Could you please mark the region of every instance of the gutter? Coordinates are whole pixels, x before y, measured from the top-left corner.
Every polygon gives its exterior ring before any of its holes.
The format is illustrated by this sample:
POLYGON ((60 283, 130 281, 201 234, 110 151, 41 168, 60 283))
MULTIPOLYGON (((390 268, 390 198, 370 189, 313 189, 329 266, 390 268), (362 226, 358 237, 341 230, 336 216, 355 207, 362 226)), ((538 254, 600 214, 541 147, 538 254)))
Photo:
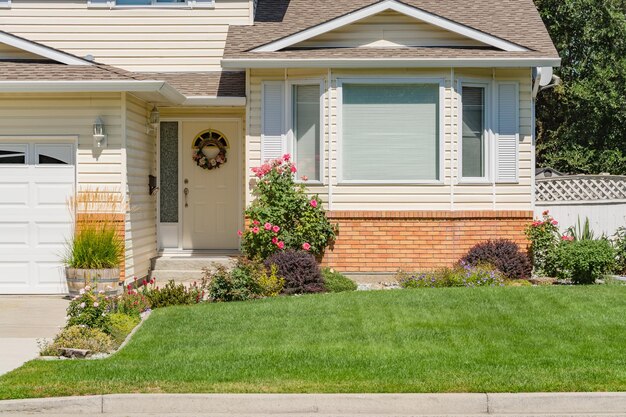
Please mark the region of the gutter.
POLYGON ((241 107, 245 106, 247 101, 245 97, 230 97, 208 96, 188 96, 182 104, 185 106, 220 106, 241 107))
POLYGON ((549 66, 553 67, 560 66, 561 58, 542 57, 544 58, 412 58, 377 58, 373 59, 355 58, 333 59, 316 58, 312 59, 262 58, 238 58, 222 59, 221 64, 224 69, 259 68, 326 68, 330 67, 335 68, 435 68, 443 67, 470 68, 488 68, 497 67, 504 68, 549 66))

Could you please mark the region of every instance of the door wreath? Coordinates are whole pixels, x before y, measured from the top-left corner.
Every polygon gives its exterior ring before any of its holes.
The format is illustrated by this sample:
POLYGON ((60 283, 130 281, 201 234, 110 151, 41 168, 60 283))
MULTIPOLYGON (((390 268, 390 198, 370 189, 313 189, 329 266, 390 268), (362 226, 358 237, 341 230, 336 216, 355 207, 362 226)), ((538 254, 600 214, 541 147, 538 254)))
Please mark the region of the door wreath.
POLYGON ((193 159, 199 167, 209 170, 215 169, 227 162, 227 154, 228 142, 222 133, 214 130, 208 130, 199 134, 193 142, 193 159))

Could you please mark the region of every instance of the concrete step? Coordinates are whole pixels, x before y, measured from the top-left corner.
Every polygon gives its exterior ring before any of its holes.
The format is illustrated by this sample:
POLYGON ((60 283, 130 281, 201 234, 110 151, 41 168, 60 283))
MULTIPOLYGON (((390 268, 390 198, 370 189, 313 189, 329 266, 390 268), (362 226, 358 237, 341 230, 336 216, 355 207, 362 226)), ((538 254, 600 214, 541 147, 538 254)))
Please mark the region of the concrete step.
POLYGON ((199 271, 206 267, 210 267, 214 264, 218 264, 229 267, 236 261, 234 257, 228 256, 198 257, 161 256, 153 259, 152 266, 152 270, 197 270, 199 271))
POLYGON ((171 280, 175 281, 177 283, 185 283, 200 282, 202 278, 202 270, 156 270, 151 272, 151 277, 156 279, 157 285, 162 286, 166 283, 171 280))

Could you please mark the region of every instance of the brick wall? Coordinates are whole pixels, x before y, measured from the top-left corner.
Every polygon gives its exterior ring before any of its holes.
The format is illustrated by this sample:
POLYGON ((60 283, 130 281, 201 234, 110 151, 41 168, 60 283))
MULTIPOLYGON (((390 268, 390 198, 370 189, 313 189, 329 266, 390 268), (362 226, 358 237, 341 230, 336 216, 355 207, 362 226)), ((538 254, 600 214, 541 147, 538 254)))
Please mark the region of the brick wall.
POLYGON ((339 224, 339 235, 332 250, 328 250, 323 260, 323 264, 344 272, 354 273, 395 272, 399 269, 410 271, 424 271, 450 265, 457 261, 475 244, 491 239, 509 239, 515 241, 525 250, 527 243, 524 233, 525 226, 532 221, 533 215, 532 211, 337 211, 328 213, 331 222, 339 224))

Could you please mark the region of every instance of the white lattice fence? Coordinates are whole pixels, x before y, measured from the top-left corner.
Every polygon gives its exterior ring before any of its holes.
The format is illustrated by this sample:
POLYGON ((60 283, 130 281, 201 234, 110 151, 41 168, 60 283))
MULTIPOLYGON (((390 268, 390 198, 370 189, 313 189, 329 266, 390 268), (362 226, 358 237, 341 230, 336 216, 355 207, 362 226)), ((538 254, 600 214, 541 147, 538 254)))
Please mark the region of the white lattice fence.
POLYGON ((622 176, 563 176, 536 180, 536 202, 572 202, 617 200, 620 201, 626 201, 626 177, 622 176))
POLYGON ((535 217, 540 218, 543 210, 549 210, 554 218, 558 219, 563 232, 568 227, 576 224, 579 218, 582 222, 589 217, 591 228, 599 235, 603 233, 610 236, 621 226, 626 226, 626 176, 564 176, 536 180, 536 204, 535 217))

